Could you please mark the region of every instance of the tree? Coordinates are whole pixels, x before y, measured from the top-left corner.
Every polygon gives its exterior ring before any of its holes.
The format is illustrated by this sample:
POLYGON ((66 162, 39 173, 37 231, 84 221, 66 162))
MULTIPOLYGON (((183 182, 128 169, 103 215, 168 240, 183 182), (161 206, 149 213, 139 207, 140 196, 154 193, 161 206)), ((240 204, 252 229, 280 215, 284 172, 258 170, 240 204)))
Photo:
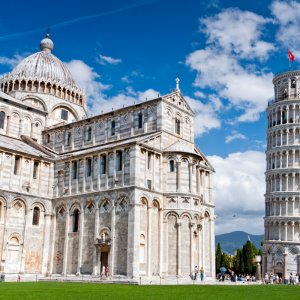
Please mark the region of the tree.
POLYGON ((220 243, 219 242, 217 246, 216 257, 216 272, 218 273, 221 267, 222 251, 220 243))
POLYGON ((244 266, 244 260, 243 249, 239 249, 239 262, 240 260, 239 269, 239 274, 244 274, 245 269, 244 266))
POLYGON ((255 245, 255 244, 252 243, 252 245, 253 257, 256 255, 258 255, 258 251, 255 245))
POLYGON ((245 272, 248 274, 252 274, 253 268, 253 251, 252 244, 250 240, 248 240, 246 244, 245 244, 243 248, 245 249, 244 258, 245 258, 244 262, 245 266, 245 272))
POLYGON ((264 239, 262 239, 261 242, 261 246, 263 246, 264 239))
POLYGON ((237 253, 235 257, 234 258, 234 270, 237 275, 239 273, 240 263, 240 249, 237 249, 237 253))

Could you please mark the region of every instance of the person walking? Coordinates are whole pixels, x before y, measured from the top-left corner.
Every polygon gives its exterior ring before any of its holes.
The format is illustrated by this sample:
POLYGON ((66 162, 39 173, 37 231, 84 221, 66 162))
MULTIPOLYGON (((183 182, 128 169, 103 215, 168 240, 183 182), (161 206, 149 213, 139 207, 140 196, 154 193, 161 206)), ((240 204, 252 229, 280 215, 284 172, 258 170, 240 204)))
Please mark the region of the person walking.
POLYGON ((194 274, 194 280, 198 279, 197 278, 198 270, 197 266, 195 266, 194 272, 195 276, 194 274))
POLYGON ((108 278, 112 279, 109 277, 109 266, 107 266, 106 271, 106 279, 108 278))
POLYGON ((201 281, 203 281, 204 277, 204 271, 202 266, 200 270, 201 281))
POLYGON ((105 276, 105 266, 103 266, 102 269, 101 275, 101 279, 104 280, 105 276))

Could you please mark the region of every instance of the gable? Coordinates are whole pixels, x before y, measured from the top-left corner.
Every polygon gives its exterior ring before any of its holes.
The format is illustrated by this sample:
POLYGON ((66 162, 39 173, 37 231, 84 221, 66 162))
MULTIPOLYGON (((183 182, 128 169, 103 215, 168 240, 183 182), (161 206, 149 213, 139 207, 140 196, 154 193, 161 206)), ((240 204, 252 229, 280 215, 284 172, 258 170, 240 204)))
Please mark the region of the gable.
POLYGON ((176 91, 162 97, 165 100, 171 103, 177 107, 193 115, 194 116, 196 116, 192 109, 190 107, 188 103, 184 98, 182 94, 178 91, 176 91))

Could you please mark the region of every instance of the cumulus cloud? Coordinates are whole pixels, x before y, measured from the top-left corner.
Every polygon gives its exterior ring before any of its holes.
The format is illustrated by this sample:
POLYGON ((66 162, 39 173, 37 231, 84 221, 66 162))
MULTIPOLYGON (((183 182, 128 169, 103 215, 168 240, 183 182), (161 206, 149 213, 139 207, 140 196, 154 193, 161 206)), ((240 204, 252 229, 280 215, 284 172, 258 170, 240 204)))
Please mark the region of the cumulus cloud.
MULTIPOLYGON (((271 12, 274 16, 279 26, 276 36, 276 40, 282 44, 282 46, 286 48, 289 47, 291 51, 295 54, 295 59, 300 61, 300 49, 299 51, 300 43, 300 3, 296 1, 273 1, 270 6, 271 12)), ((287 56, 288 54, 287 50, 286 52, 287 56)))
POLYGON ((233 132, 232 130, 232 135, 230 136, 226 136, 225 139, 225 143, 228 143, 236 139, 246 139, 248 138, 244 135, 234 130, 233 132))
POLYGON ((274 45, 260 40, 263 32, 263 26, 271 20, 250 12, 229 8, 211 17, 200 19, 200 27, 199 31, 205 33, 207 37, 207 46, 203 49, 192 52, 186 58, 185 64, 193 70, 197 70, 197 75, 193 85, 200 88, 210 88, 218 93, 219 98, 224 99, 228 99, 230 104, 240 113, 232 123, 237 122, 252 122, 258 120, 260 115, 266 108, 268 99, 273 95, 272 74, 268 73, 254 65, 252 61, 254 59, 263 60, 267 58, 270 52, 274 50, 274 45))
POLYGON ((97 58, 97 60, 100 64, 104 65, 108 63, 108 64, 117 65, 117 64, 122 62, 122 60, 120 59, 115 59, 111 57, 100 55, 102 54, 99 54, 99 58, 97 58))
POLYGON ((232 232, 234 228, 254 234, 263 234, 264 199, 265 187, 265 180, 264 176, 265 168, 265 156, 264 152, 256 151, 247 151, 229 154, 225 159, 219 156, 209 156, 207 157, 214 167, 216 171, 214 175, 215 213, 219 217, 216 220, 216 234, 232 232), (236 214, 236 218, 232 217, 236 214))
POLYGON ((145 91, 141 91, 135 92, 131 87, 127 87, 125 92, 120 93, 116 96, 110 97, 105 94, 105 91, 113 87, 110 85, 104 84, 100 81, 101 77, 98 73, 95 72, 93 68, 89 66, 80 60, 72 60, 71 62, 65 63, 73 75, 79 85, 85 88, 87 96, 89 100, 88 113, 99 114, 103 111, 105 112, 113 110, 112 108, 116 109, 120 108, 125 104, 126 106, 131 105, 136 101, 139 102, 145 101, 146 98, 153 99, 157 97, 158 91, 151 89, 145 91))
POLYGON ((217 113, 222 106, 220 99, 214 95, 208 95, 208 100, 205 104, 199 100, 194 99, 186 95, 185 98, 192 109, 196 115, 194 119, 194 129, 195 137, 198 137, 212 129, 217 129, 221 127, 221 121, 217 113))
POLYGON ((18 64, 25 58, 28 56, 29 56, 30 53, 26 52, 20 55, 17 53, 12 57, 14 58, 3 57, 5 56, 0 56, 0 64, 9 66, 9 67, 13 68, 18 64))

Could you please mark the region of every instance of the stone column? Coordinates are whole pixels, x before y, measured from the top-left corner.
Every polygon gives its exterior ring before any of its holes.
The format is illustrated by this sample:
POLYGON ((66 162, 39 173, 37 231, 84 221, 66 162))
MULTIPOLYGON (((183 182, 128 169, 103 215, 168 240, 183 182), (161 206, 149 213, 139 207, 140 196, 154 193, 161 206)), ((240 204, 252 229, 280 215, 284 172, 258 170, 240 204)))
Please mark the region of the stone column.
POLYGON ((53 272, 53 266, 54 252, 55 244, 56 228, 56 213, 54 213, 51 215, 52 219, 52 237, 50 249, 51 252, 50 257, 50 266, 49 273, 52 274, 53 272))
POLYGON ((20 118, 19 123, 19 132, 18 135, 20 139, 22 135, 22 121, 20 118))
POLYGON ((48 268, 48 258, 50 250, 50 238, 51 220, 51 214, 46 214, 45 212, 44 217, 45 221, 44 226, 44 234, 42 258, 42 274, 47 274, 48 268))
POLYGON ((70 196, 72 192, 72 163, 73 165, 72 161, 70 161, 69 166, 70 166, 69 169, 69 185, 68 190, 70 196))
POLYGON ((109 154, 110 153, 106 152, 106 157, 105 155, 106 159, 105 162, 106 166, 105 179, 105 189, 108 189, 108 181, 109 165, 109 154))
POLYGON ((202 221, 202 265, 204 272, 204 276, 203 274, 204 278, 206 274, 205 269, 206 262, 205 261, 205 231, 206 229, 204 225, 205 225, 204 218, 203 216, 202 221))
POLYGON ((267 267, 267 253, 265 252, 263 252, 263 274, 267 273, 268 272, 267 267))
POLYGON ((31 130, 30 137, 33 138, 34 128, 34 123, 31 123, 31 130))
POLYGON ((80 164, 80 160, 76 160, 77 164, 76 162, 76 171, 75 169, 76 175, 76 194, 78 194, 79 190, 79 176, 80 164))
POLYGON ((4 230, 2 250, 1 270, 2 271, 6 269, 4 268, 6 260, 6 249, 7 245, 8 231, 8 225, 10 216, 11 206, 7 204, 6 205, 6 210, 4 226, 4 230))
POLYGON ((71 146, 71 150, 75 149, 74 148, 75 140, 75 127, 73 127, 72 132, 72 137, 71 146))
POLYGON ((116 150, 113 151, 114 155, 114 158, 113 162, 114 160, 113 167, 113 187, 116 187, 116 181, 117 177, 116 173, 117 175, 116 168, 116 150))
POLYGON ((288 199, 285 199, 285 204, 286 208, 285 215, 288 216, 288 199))
POLYGON ((291 225, 292 231, 292 241, 294 241, 294 231, 295 233, 294 229, 296 229, 294 227, 295 225, 293 221, 291 225))
POLYGON ((280 173, 279 177, 280 175, 279 180, 280 178, 280 186, 279 191, 282 191, 282 176, 280 173))
POLYGON ((178 242, 177 246, 178 256, 178 266, 177 275, 181 275, 181 267, 182 269, 181 262, 181 228, 182 222, 181 220, 177 220, 178 239, 177 242, 178 242))
POLYGON ((23 173, 22 168, 23 170, 23 157, 20 157, 19 160, 19 190, 21 193, 22 189, 22 177, 23 173))
POLYGON ((275 266, 275 253, 272 253, 272 274, 275 274, 274 270, 275 266))
MULTIPOLYGON (((111 277, 114 273, 114 254, 115 246, 114 248, 115 240, 115 206, 113 205, 111 209, 111 239, 110 256, 110 267, 111 277)), ((128 236, 129 234, 129 229, 128 231, 128 236)))
MULTIPOLYGON (((290 175, 286 174, 286 191, 288 191, 288 180, 289 176, 290 175)), ((272 191, 272 190, 271 189, 271 191, 272 191)))
POLYGON ((181 190, 181 162, 178 162, 177 165, 177 175, 178 181, 177 192, 180 192, 181 190))
POLYGON ((284 258, 284 280, 288 280, 287 267, 287 254, 285 253, 283 254, 284 258))
POLYGON ((147 181, 148 165, 148 152, 149 151, 145 150, 145 172, 144 177, 145 175, 144 179, 146 189, 147 187, 147 181))
POLYGON ((278 227, 279 229, 279 233, 278 240, 281 241, 281 224, 280 221, 278 227))
POLYGON ((152 189, 155 190, 155 163, 156 155, 154 152, 152 155, 153 159, 152 160, 152 189))
POLYGON ((86 157, 84 157, 83 160, 83 173, 82 171, 83 177, 83 183, 82 192, 84 193, 86 190, 86 157))
POLYGON ((97 190, 99 191, 101 187, 100 177, 101 165, 101 156, 99 153, 98 158, 98 164, 97 179, 97 190))
POLYGON ((295 165, 295 150, 292 151, 293 159, 292 166, 294 169, 295 165))
POLYGON ((9 189, 12 190, 13 186, 13 180, 14 170, 15 154, 13 154, 9 157, 11 157, 11 165, 10 178, 9 185, 9 189))
POLYGON ((279 200, 279 216, 281 216, 281 210, 282 200, 279 200))
POLYGON ((90 192, 94 191, 93 190, 93 181, 94 165, 94 161, 93 154, 90 159, 91 159, 91 164, 90 169, 91 167, 90 172, 90 192))
POLYGON ((68 252, 68 242, 69 224, 69 219, 70 213, 67 209, 66 214, 66 218, 65 235, 64 247, 63 264, 63 269, 62 276, 65 276, 67 274, 67 270, 68 252))
MULTIPOLYGON (((97 248, 95 245, 93 253, 93 275, 98 275, 99 263, 97 252, 97 248)), ((94 242, 95 242, 98 236, 99 232, 99 209, 97 206, 95 209, 95 218, 94 235, 94 242)), ((100 271, 100 273, 99 276, 101 273, 100 271)))
MULTIPOLYGON (((159 208, 159 276, 162 276, 163 266, 163 212, 162 208, 159 208)), ((299 265, 300 267, 300 264, 299 265)))
MULTIPOLYGON (((287 141, 286 145, 289 145, 289 130, 287 129, 286 133, 287 137, 287 141)), ((288 123, 288 120, 287 121, 288 123)))
POLYGON ((295 206, 295 199, 293 196, 292 201, 292 216, 294 216, 295 206))
POLYGON ((202 254, 201 251, 202 253, 201 248, 201 231, 202 227, 201 224, 197 224, 198 238, 198 267, 199 273, 202 266, 202 262, 201 257, 202 254))
POLYGON ((6 132, 6 135, 9 136, 10 130, 10 116, 7 116, 6 132))
POLYGON ((140 225, 140 205, 138 204, 128 204, 131 209, 128 213, 128 227, 127 260, 127 276, 131 276, 138 277, 139 275, 139 253, 140 225))
POLYGON ((196 173, 197 187, 197 193, 200 194, 200 166, 196 166, 196 173))
POLYGON ((43 181, 42 174, 42 166, 43 162, 40 162, 39 165, 38 170, 39 168, 38 173, 38 195, 41 195, 42 191, 42 184, 44 180, 43 181))
POLYGON ((148 277, 152 276, 151 273, 151 233, 152 235, 151 228, 151 218, 152 212, 151 214, 152 208, 150 207, 148 207, 148 227, 147 250, 147 271, 148 277))
POLYGON ((194 253, 193 236, 193 228, 195 224, 195 223, 192 222, 188 225, 190 225, 190 274, 193 275, 194 261, 194 253))
POLYGON ((26 253, 27 247, 28 227, 30 220, 30 212, 31 210, 27 208, 25 214, 25 224, 23 232, 23 243, 21 259, 21 264, 20 273, 23 274, 24 274, 25 266, 26 253))
POLYGON ((79 213, 80 226, 79 231, 80 229, 79 236, 78 254, 78 258, 77 271, 76 276, 80 276, 81 275, 82 257, 82 253, 83 239, 84 221, 84 210, 81 210, 79 213))
POLYGON ((287 224, 286 221, 284 225, 285 227, 285 237, 284 241, 287 241, 288 240, 287 231, 287 224))
POLYGON ((192 184, 192 169, 193 171, 192 167, 193 169, 193 164, 189 164, 189 191, 191 194, 193 189, 192 184))

